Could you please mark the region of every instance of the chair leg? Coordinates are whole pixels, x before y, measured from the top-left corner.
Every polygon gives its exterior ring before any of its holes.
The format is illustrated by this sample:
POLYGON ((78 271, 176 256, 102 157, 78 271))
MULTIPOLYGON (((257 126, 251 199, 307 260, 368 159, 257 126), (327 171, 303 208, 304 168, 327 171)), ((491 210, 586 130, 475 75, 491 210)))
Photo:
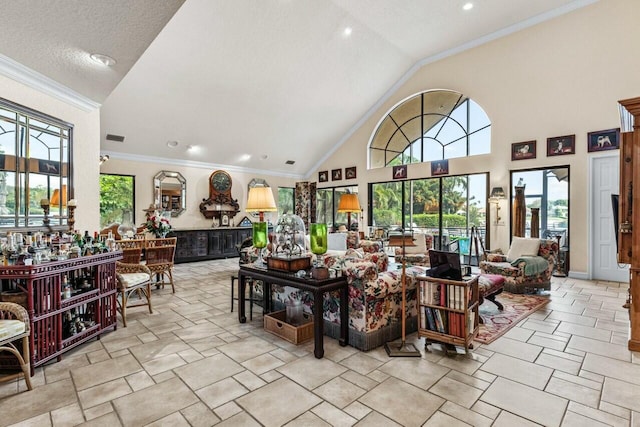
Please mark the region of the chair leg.
POLYGON ((153 313, 152 309, 151 296, 151 286, 150 282, 147 282, 146 287, 146 297, 148 302, 147 304, 149 308, 149 313, 151 314, 153 313))
POLYGON ((175 289, 173 277, 172 272, 172 268, 169 268, 168 272, 167 272, 168 274, 172 289, 172 293, 176 294, 175 293, 175 289))
POLYGON ((30 362, 29 343, 29 337, 25 337, 22 339, 23 347, 23 355, 20 361, 22 370, 24 374, 25 382, 27 386, 28 390, 32 390, 32 386, 30 378, 31 374, 30 362))
POLYGON ((127 327, 126 318, 126 308, 128 301, 127 295, 127 291, 123 289, 122 294, 121 315, 123 323, 123 327, 127 327))

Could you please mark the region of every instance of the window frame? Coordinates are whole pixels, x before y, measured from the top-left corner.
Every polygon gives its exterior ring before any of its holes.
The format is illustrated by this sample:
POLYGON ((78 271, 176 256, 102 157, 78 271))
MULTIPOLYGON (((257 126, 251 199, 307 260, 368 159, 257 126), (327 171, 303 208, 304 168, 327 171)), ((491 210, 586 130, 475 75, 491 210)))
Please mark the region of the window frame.
MULTIPOLYGON (((55 189, 60 189, 66 186, 66 198, 65 203, 74 198, 74 182, 73 151, 74 125, 42 112, 0 97, 0 109, 10 112, 16 116, 12 118, 2 115, 3 123, 13 123, 16 128, 8 131, 16 133, 14 142, 15 156, 15 170, 3 172, 16 174, 13 182, 15 206, 12 225, 0 226, 1 231, 35 231, 47 228, 57 231, 68 230, 68 217, 61 205, 55 210, 50 206, 48 227, 44 222, 44 214, 36 213, 42 209, 41 200, 45 199, 51 200, 55 189), (60 151, 58 159, 40 159, 30 155, 32 139, 41 142, 46 148, 46 143, 31 134, 31 129, 35 129, 41 134, 46 134, 59 138, 59 143, 56 149, 60 151), (30 206, 31 201, 30 175, 47 175, 47 183, 44 196, 37 202, 37 206, 30 206), (59 162, 59 174, 54 174, 30 170, 32 166, 31 160, 59 162), (48 131, 42 124, 53 126, 59 129, 57 133, 48 131), (18 155, 21 143, 26 146, 26 155, 18 155), (20 140, 20 129, 23 125, 26 131, 24 140, 20 140), (42 221, 32 223, 32 218, 36 218, 42 215, 42 221), (58 182, 58 186, 50 184, 52 179, 58 182), (32 121, 38 122, 31 126, 32 121), (65 170, 65 156, 66 158, 66 173, 65 170)), ((64 195, 64 191, 59 192, 64 195)))

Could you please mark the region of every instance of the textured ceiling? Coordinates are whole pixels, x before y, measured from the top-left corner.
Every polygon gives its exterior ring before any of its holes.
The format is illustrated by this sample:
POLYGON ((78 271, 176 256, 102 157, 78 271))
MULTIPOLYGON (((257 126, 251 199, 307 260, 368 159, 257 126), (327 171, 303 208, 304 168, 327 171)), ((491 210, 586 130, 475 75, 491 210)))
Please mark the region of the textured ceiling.
POLYGON ((185 0, 7 0, 1 2, 0 12, 1 22, 0 53, 40 73, 98 103, 102 103, 135 63, 185 0), (106 68, 90 59, 92 53, 109 55, 118 61, 113 68, 106 68))
MULTIPOLYGON (((20 0, 8 3, 11 18, 32 17, 34 9, 49 12, 32 25, 21 27, 14 23, 9 29, 10 38, 0 37, 0 52, 98 101, 105 99, 101 111, 102 151, 141 160, 151 157, 185 163, 213 165, 298 177, 308 175, 396 85, 419 65, 586 5, 596 0, 472 0, 476 6, 469 11, 462 11, 463 0, 235 0, 188 0, 180 7, 181 1, 119 0, 20 0), (87 72, 77 66, 79 52, 101 51, 119 60, 114 70, 87 72), (126 136, 124 142, 106 141, 107 133, 126 136), (146 49, 153 36, 177 8, 175 14, 146 49), (167 141, 178 141, 178 147, 168 148, 167 141), (350 36, 343 35, 346 27, 353 28, 350 36)), ((3 26, 6 18, 3 4, 3 26)))

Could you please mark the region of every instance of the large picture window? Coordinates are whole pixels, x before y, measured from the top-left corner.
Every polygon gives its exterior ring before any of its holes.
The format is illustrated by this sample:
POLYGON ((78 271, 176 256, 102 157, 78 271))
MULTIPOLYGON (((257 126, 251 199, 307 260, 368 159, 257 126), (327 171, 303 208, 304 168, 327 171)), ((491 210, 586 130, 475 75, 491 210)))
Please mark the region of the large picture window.
POLYGON ((438 249, 459 251, 462 255, 468 255, 470 251, 470 242, 471 228, 475 227, 483 245, 487 237, 487 229, 488 173, 420 179, 397 182, 370 183, 370 192, 372 203, 369 222, 370 226, 369 235, 380 235, 375 230, 381 230, 386 233, 393 230, 410 229, 416 232, 431 234, 434 238, 434 247, 438 249))
POLYGON ((391 110, 384 118, 374 132, 369 147, 370 168, 376 168, 402 164, 417 163, 490 153, 491 123, 486 113, 476 102, 460 93, 447 90, 434 90, 420 93, 405 100, 391 110))
POLYGON ((44 205, 49 204, 50 208, 49 226, 67 225, 67 201, 73 197, 71 154, 73 131, 73 126, 58 119, 0 98, 0 227, 15 228, 41 228, 44 223, 44 205))
POLYGON ((348 213, 338 212, 338 208, 341 196, 347 193, 358 194, 358 186, 344 186, 346 187, 325 188, 317 189, 316 194, 316 221, 322 223, 326 223, 329 229, 336 231, 340 225, 351 228, 356 228, 359 221, 360 213, 351 213, 351 220, 352 224, 348 227, 347 223, 348 213))
POLYGON ((115 223, 135 225, 135 177, 130 175, 100 174, 100 227, 105 228, 115 223))
POLYGON ((540 208, 539 215, 539 237, 546 238, 558 238, 561 248, 569 246, 569 166, 557 166, 559 167, 511 171, 511 202, 513 206, 516 185, 524 186, 526 216, 525 237, 531 237, 531 208, 540 208))

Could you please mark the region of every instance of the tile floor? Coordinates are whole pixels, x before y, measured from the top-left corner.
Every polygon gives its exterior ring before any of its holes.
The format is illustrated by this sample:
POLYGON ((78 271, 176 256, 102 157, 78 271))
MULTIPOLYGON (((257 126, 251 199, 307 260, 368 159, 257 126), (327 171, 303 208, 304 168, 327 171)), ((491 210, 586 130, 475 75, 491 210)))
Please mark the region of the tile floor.
POLYGON ((312 356, 313 343, 296 346, 263 331, 261 314, 255 315, 253 322, 238 324, 236 312, 230 313, 230 274, 237 269, 237 259, 176 265, 177 292, 173 296, 168 289, 153 292, 154 315, 142 308, 129 311, 129 326, 108 334, 65 355, 62 361, 36 369, 33 392, 25 392, 24 380, 0 385, 0 425, 68 426, 79 425, 112 426, 280 426, 461 426, 468 425, 481 426, 640 426, 640 358, 627 350, 628 316, 622 308, 629 285, 554 278, 551 302, 490 345, 478 345, 471 354, 448 357, 439 351, 424 352, 422 342, 414 335, 407 337, 423 351, 422 358, 389 358, 381 347, 365 354, 350 347, 339 347, 336 341, 325 336, 325 358, 319 361, 312 356))

